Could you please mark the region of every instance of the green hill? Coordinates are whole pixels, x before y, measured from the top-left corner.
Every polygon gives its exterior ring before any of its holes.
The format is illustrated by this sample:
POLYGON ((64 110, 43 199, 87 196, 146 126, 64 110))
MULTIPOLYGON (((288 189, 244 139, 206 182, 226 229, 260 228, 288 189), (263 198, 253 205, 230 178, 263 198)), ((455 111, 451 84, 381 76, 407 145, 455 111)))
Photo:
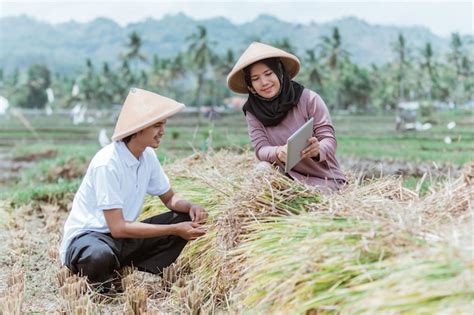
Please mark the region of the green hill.
MULTIPOLYGON (((268 15, 262 15, 250 22, 242 24, 234 24, 225 18, 221 17, 203 20, 196 20, 183 14, 165 16, 159 20, 150 18, 136 23, 129 24, 124 27, 107 18, 98 18, 88 23, 71 22, 56 24, 46 23, 27 16, 7 17, 0 19, 0 65, 7 74, 16 68, 23 69, 33 63, 43 63, 49 66, 54 72, 72 74, 84 66, 86 57, 97 63, 107 61, 114 65, 119 62, 117 56, 124 51, 128 34, 136 30, 143 39, 143 51, 151 58, 154 53, 161 57, 172 57, 178 52, 187 49, 188 44, 186 38, 196 30, 197 24, 207 27, 210 39, 216 43, 214 48, 217 53, 225 53, 230 47, 238 54, 253 40, 258 39, 265 42, 271 42, 287 37, 300 57, 304 55, 306 49, 315 49, 323 36, 330 36, 333 27, 338 27, 342 38, 344 48, 348 51, 355 62, 364 65, 385 63, 394 57, 392 45, 400 32, 404 34, 413 53, 430 41, 437 56, 442 57, 449 48, 449 38, 443 38, 433 34, 428 29, 421 27, 401 27, 373 25, 355 17, 349 17, 325 23, 315 23, 303 24, 286 22, 268 15)), ((469 36, 465 42, 473 42, 473 36, 469 36)))

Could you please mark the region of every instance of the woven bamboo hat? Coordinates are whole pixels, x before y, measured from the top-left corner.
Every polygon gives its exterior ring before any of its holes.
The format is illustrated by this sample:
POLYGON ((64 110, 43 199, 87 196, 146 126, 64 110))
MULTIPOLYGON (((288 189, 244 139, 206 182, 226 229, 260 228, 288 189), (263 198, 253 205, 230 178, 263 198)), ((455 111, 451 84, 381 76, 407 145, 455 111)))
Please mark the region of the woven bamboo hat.
POLYGON ((234 92, 246 94, 248 93, 247 85, 245 81, 243 69, 252 64, 261 60, 273 57, 279 57, 290 77, 294 78, 300 70, 300 62, 297 57, 280 49, 258 42, 253 42, 240 57, 227 77, 227 85, 234 92))
POLYGON ((180 111, 186 106, 171 99, 152 92, 136 88, 131 88, 122 108, 116 124, 114 133, 112 137, 112 141, 117 141, 146 128, 158 122, 166 119, 180 111))

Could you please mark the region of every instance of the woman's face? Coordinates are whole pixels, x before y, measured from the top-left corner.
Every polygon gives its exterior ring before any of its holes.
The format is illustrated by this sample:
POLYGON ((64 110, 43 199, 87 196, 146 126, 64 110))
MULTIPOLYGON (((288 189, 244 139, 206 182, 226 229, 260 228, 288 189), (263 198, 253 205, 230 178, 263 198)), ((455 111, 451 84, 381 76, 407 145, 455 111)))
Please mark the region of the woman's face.
POLYGON ((253 90, 259 95, 264 98, 268 99, 272 98, 278 94, 280 90, 280 82, 276 74, 265 64, 261 62, 259 62, 251 66, 250 73, 250 78, 252 85, 253 90))

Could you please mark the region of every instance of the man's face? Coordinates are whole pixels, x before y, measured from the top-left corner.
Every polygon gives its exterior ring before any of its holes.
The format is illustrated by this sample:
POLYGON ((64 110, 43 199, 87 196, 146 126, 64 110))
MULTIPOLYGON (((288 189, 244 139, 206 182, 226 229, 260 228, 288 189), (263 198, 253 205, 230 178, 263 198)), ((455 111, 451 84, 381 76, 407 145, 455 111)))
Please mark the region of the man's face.
POLYGON ((142 145, 151 147, 155 149, 159 147, 161 137, 164 135, 165 129, 166 120, 165 120, 158 122, 153 125, 142 130, 137 133, 137 139, 142 145))

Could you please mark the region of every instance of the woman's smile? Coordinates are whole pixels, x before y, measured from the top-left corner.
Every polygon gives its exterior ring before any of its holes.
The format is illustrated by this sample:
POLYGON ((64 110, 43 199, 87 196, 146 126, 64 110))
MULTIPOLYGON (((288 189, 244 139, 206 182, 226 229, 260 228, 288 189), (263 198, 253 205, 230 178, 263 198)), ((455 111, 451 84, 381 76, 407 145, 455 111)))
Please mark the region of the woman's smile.
POLYGON ((261 62, 260 62, 253 65, 250 70, 250 75, 252 84, 252 88, 261 96, 265 98, 272 98, 279 93, 280 88, 281 84, 277 76, 268 66, 261 62))

